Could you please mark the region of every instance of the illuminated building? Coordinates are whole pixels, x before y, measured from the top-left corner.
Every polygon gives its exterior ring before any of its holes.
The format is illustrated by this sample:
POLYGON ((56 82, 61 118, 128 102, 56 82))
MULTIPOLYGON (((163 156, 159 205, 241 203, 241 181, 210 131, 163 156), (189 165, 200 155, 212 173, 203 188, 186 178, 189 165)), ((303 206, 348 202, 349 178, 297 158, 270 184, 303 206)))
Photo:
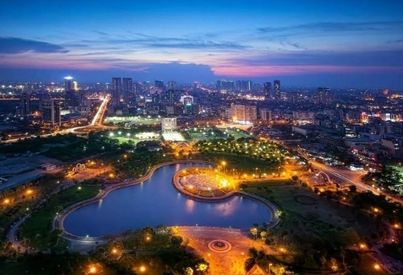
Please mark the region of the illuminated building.
POLYGON ((115 107, 120 104, 120 99, 122 91, 122 79, 119 77, 115 77, 113 78, 112 79, 112 105, 115 107))
POLYGON ((28 93, 24 92, 21 96, 20 105, 20 115, 25 117, 29 115, 30 113, 30 95, 28 93))
POLYGON ((252 81, 246 80, 239 80, 235 82, 235 88, 239 91, 251 91, 252 89, 253 84, 252 81))
POLYGON ((65 77, 64 78, 64 87, 65 91, 70 91, 74 90, 73 83, 73 77, 71 76, 67 76, 65 77))
POLYGON ((274 98, 277 100, 280 100, 281 96, 281 89, 280 80, 274 80, 273 85, 274 94, 274 98))
POLYGON ((123 78, 122 81, 123 79, 122 93, 123 97, 127 103, 129 95, 133 92, 133 79, 131 78, 123 78))
POLYGON ((78 85, 77 81, 74 81, 72 76, 67 76, 64 78, 65 94, 65 98, 66 106, 70 107, 72 109, 77 108, 75 107, 79 106, 79 97, 77 93, 78 89, 78 85))
POLYGON ((263 89, 265 100, 268 100, 272 98, 272 87, 271 82, 265 82, 263 85, 263 89))
POLYGON ((53 126, 60 126, 61 124, 61 103, 58 101, 54 99, 50 99, 42 102, 42 119, 44 123, 48 123, 52 125, 53 126))
POLYGON ((230 113, 231 111, 231 117, 233 122, 244 124, 249 124, 256 120, 257 118, 257 111, 256 106, 252 105, 233 104, 232 103, 230 113))
POLYGON ((330 89, 325 87, 319 87, 317 92, 316 103, 319 104, 327 105, 331 103, 331 100, 330 89))
POLYGON ((162 131, 165 132, 173 131, 177 129, 177 119, 175 118, 162 118, 161 121, 162 131))
POLYGON ((232 81, 222 80, 218 80, 216 86, 218 91, 230 91, 234 90, 235 86, 234 82, 232 81))
POLYGON ((262 121, 269 122, 272 120, 272 114, 271 110, 270 110, 266 108, 262 108, 261 110, 260 108, 259 115, 260 113, 260 118, 262 121))
POLYGON ((77 81, 73 81, 72 90, 77 91, 79 90, 78 86, 78 82, 77 81))

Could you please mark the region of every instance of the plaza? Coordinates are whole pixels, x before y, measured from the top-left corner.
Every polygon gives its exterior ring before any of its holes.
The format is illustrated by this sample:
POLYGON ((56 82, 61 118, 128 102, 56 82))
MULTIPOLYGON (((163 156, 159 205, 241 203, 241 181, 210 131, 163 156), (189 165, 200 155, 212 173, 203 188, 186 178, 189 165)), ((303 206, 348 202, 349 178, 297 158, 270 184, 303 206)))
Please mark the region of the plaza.
POLYGON ((174 183, 175 187, 186 194, 190 194, 199 198, 222 198, 232 194, 237 189, 238 183, 235 179, 227 175, 221 171, 216 168, 204 167, 193 167, 183 169, 177 172, 174 177, 174 183))

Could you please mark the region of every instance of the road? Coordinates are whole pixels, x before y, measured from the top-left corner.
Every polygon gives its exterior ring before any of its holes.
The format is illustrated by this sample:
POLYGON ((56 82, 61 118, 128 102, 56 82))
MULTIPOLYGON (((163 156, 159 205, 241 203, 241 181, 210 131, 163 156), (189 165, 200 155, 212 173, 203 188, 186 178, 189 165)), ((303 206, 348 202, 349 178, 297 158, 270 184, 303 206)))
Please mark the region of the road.
MULTIPOLYGON (((84 131, 89 128, 100 127, 102 126, 103 121, 105 114, 106 113, 108 104, 110 100, 110 96, 108 95, 102 98, 102 102, 92 120, 90 124, 89 125, 69 128, 55 131, 51 133, 39 135, 39 137, 48 137, 58 135, 63 135, 73 133, 75 133, 79 131, 84 131)), ((0 142, 5 144, 14 143, 20 141, 24 139, 28 139, 36 137, 37 136, 31 136, 24 138, 20 138, 10 139, 0 142)))
POLYGON ((106 96, 105 96, 94 117, 90 125, 93 126, 102 126, 103 121, 105 114, 107 110, 107 106, 110 100, 110 96, 108 95, 106 96))
POLYGON ((339 179, 346 183, 356 186, 358 191, 368 191, 373 193, 376 195, 383 195, 388 200, 396 203, 403 204, 403 198, 395 196, 393 196, 386 192, 382 190, 366 184, 362 181, 362 177, 365 173, 358 171, 351 171, 351 170, 334 167, 321 163, 312 159, 305 151, 300 148, 291 148, 287 146, 284 143, 274 140, 269 139, 279 144, 287 149, 298 153, 302 157, 309 161, 312 167, 327 174, 331 176, 339 179))
POLYGON ((403 204, 403 199, 398 197, 392 196, 385 192, 362 182, 361 178, 364 174, 361 172, 338 168, 329 166, 318 162, 313 160, 309 160, 309 162, 312 166, 314 168, 321 171, 326 173, 331 176, 332 176, 352 185, 356 186, 358 190, 363 191, 369 191, 377 195, 384 195, 388 200, 402 204, 403 204))

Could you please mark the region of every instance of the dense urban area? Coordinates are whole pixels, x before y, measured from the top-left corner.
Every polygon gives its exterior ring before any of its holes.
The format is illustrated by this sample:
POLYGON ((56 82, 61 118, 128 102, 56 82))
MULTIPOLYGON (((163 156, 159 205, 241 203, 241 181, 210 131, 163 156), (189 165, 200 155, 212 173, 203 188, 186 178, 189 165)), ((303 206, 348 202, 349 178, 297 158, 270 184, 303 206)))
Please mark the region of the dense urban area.
POLYGON ((259 83, 247 80, 218 80, 214 83, 181 83, 173 81, 137 81, 129 77, 113 77, 109 83, 80 83, 78 74, 49 82, 0 82, 0 261, 0 274, 314 274, 401 274, 403 270, 402 230, 403 222, 403 92, 390 89, 371 89, 293 88, 291 84, 276 80, 259 83))

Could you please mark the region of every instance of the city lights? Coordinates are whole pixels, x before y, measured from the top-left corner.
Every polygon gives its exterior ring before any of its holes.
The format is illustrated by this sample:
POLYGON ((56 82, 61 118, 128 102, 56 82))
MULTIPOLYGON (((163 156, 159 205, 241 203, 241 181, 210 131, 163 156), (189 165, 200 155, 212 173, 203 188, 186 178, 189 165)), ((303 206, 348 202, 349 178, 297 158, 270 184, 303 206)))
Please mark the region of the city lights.
POLYGON ((139 268, 139 270, 141 273, 145 273, 147 270, 146 266, 145 265, 141 265, 139 268))
POLYGON ((130 1, 96 4, 85 1, 71 0, 65 3, 54 1, 5 1, 1 4, 0 67, 0 192, 1 274, 184 274, 188 275, 283 274, 403 274, 402 246, 403 222, 403 1, 227 1, 130 1))

